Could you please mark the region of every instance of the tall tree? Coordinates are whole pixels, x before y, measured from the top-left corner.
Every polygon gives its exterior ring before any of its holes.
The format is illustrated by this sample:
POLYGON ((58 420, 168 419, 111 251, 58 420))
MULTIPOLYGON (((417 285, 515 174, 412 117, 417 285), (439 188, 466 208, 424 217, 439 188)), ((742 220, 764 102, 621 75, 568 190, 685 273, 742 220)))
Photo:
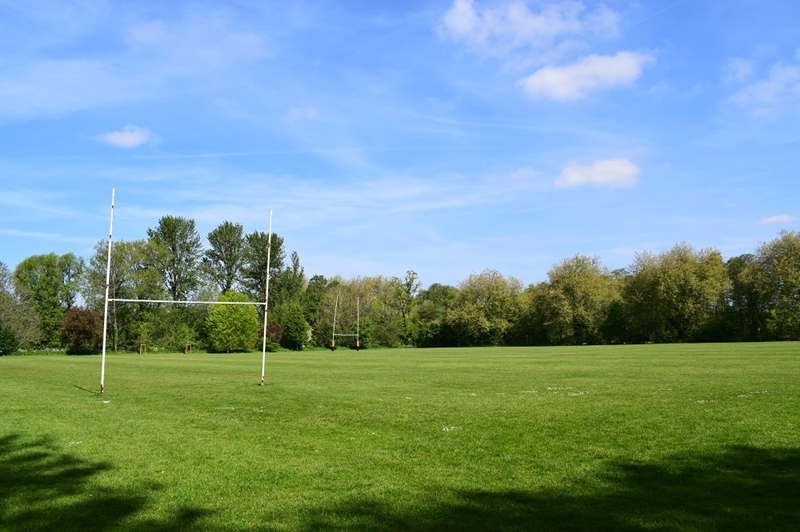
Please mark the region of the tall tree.
POLYGON ((13 335, 15 344, 24 349, 34 348, 40 341, 42 337, 39 319, 35 309, 30 302, 31 298, 20 294, 21 287, 15 287, 12 274, 6 265, 0 261, 0 327, 9 335, 13 335))
MULTIPOLYGON (((163 299, 165 295, 161 273, 151 265, 151 258, 161 246, 154 242, 141 239, 132 241, 121 240, 114 243, 112 247, 109 281, 109 299, 163 299)), ((148 320, 158 320, 160 312, 158 308, 148 304, 119 303, 110 301, 108 321, 111 346, 115 351, 119 346, 133 348, 142 340, 140 332, 148 320)), ((103 317, 106 273, 107 267, 107 241, 101 240, 95 247, 95 252, 89 260, 83 291, 85 300, 98 316, 103 317)))
POLYGON ((611 304, 618 297, 614 278, 608 270, 602 266, 598 257, 590 257, 582 255, 576 255, 553 266, 548 273, 548 282, 544 298, 545 312, 552 342, 568 344, 597 343, 601 342, 601 329, 611 304))
POLYGON ((664 331, 666 327, 664 317, 661 311, 661 301, 659 285, 659 264, 656 255, 649 252, 636 253, 634 260, 623 279, 622 285, 623 305, 624 314, 627 324, 627 332, 626 341, 637 343, 642 343, 650 341, 659 341, 665 339, 664 331))
POLYGON ((18 293, 29 299, 37 314, 41 324, 44 344, 48 346, 60 346, 60 337, 59 324, 64 317, 66 310, 73 305, 77 297, 80 273, 83 268, 83 261, 72 254, 67 254, 60 257, 54 253, 43 255, 36 255, 27 258, 17 265, 14 274, 15 282, 18 288, 18 293))
POLYGON ((317 315, 320 311, 322 298, 327 290, 328 280, 323 276, 318 274, 311 277, 308 282, 306 289, 303 293, 302 304, 304 316, 307 322, 311 324, 315 322, 317 315))
POLYGON ((412 270, 408 270, 403 280, 396 277, 391 278, 392 289, 391 298, 392 303, 400 314, 401 324, 400 334, 404 344, 412 344, 412 325, 410 320, 411 314, 415 299, 421 288, 422 284, 416 272, 412 270))
POLYGON ((445 319, 448 324, 458 333, 460 341, 465 345, 495 345, 504 343, 513 323, 517 319, 519 312, 518 294, 522 291, 522 283, 513 277, 506 278, 496 270, 488 269, 478 274, 472 274, 458 285, 459 292, 445 319))
POLYGON ((265 294, 268 250, 269 252, 269 275, 271 280, 275 279, 284 267, 285 253, 283 247, 284 239, 275 233, 272 234, 271 242, 267 233, 256 231, 245 236, 244 265, 242 269, 242 283, 253 299, 262 300, 265 294))
POLYGON ((696 250, 690 245, 684 242, 675 244, 670 250, 655 255, 648 253, 638 254, 624 285, 623 295, 633 341, 648 341, 667 342, 692 340, 714 317, 723 301, 728 285, 727 271, 721 255, 717 250, 711 249, 696 250))
POLYGON ((294 250, 290 256, 291 264, 276 275, 274 286, 274 292, 270 296, 271 303, 280 304, 287 302, 294 302, 298 303, 301 301, 304 289, 307 281, 304 273, 304 269, 300 264, 299 255, 294 250))
POLYGON ((198 263, 201 257, 202 249, 201 239, 196 229, 194 220, 181 217, 165 216, 159 220, 157 227, 147 229, 148 238, 155 244, 152 257, 153 265, 160 271, 163 278, 165 288, 173 300, 185 300, 197 288, 199 281, 198 263))
POLYGON ((58 257, 58 267, 61 273, 61 280, 60 299, 67 310, 74 307, 77 299, 85 270, 85 264, 83 258, 77 257, 72 253, 68 253, 58 257))
POLYGON ((754 254, 744 254, 729 259, 726 264, 731 285, 728 298, 730 305, 735 312, 737 317, 738 333, 736 339, 754 341, 761 340, 767 333, 767 322, 770 300, 769 296, 763 291, 764 285, 762 271, 754 254))
POLYGON ((446 315, 456 299, 458 291, 455 287, 434 283, 426 289, 419 292, 411 314, 411 329, 414 336, 414 343, 419 346, 426 347, 456 346, 458 341, 452 329, 445 322, 446 315))
POLYGON ((772 326, 776 339, 800 339, 800 231, 782 231, 779 237, 760 246, 757 251, 757 262, 760 270, 759 274, 759 284, 764 295, 768 300, 768 305, 772 315, 772 326))
POLYGON ((693 246, 680 242, 668 251, 660 254, 660 291, 663 303, 662 310, 678 341, 686 341, 703 326, 713 316, 715 309, 719 306, 728 283, 727 272, 721 254, 717 250, 709 249, 694 250, 693 246))
POLYGON ((225 221, 207 235, 211 247, 204 252, 203 261, 204 270, 223 293, 234 288, 239 281, 242 267, 244 262, 244 251, 245 243, 243 225, 225 221))

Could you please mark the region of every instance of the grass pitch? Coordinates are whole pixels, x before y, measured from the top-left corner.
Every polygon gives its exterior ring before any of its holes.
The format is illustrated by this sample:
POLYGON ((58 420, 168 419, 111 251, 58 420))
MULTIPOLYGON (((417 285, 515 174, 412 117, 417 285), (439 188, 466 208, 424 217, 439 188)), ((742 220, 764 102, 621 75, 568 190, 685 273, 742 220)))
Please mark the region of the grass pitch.
POLYGON ((505 530, 795 530, 800 519, 800 343, 592 347, 345 351, 267 354, 267 386, 260 387, 261 354, 110 354, 106 366, 106 394, 99 396, 100 356, 13 356, 0 358, 0 530, 257 530, 261 531, 364 530, 374 531, 505 530))

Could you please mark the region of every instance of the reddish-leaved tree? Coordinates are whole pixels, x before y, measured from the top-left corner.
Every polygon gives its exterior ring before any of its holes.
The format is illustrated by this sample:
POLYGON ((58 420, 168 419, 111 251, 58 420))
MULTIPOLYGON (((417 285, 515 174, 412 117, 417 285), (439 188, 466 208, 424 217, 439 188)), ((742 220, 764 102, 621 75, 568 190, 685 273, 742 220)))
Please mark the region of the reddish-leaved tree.
POLYGON ((101 345, 102 339, 102 329, 99 318, 92 310, 86 308, 74 307, 67 311, 65 317, 60 324, 62 342, 66 345, 68 353, 78 353, 91 350, 96 349, 101 345))

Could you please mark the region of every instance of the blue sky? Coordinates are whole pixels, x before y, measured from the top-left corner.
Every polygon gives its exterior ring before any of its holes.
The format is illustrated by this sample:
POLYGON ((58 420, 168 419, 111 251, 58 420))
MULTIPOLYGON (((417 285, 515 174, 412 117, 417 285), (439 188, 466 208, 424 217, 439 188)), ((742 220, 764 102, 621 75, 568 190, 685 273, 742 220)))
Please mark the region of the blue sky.
POLYGON ((800 230, 800 36, 800 2, 793 0, 669 0, 547 1, 463 0, 383 2, 351 1, 22 1, 0 0, 0 260, 11 267, 32 254, 73 252, 88 258, 96 241, 107 238, 112 187, 116 187, 115 239, 140 239, 165 214, 194 218, 203 237, 225 220, 242 223, 246 231, 267 231, 269 207, 274 207, 273 229, 299 254, 307 275, 397 275, 415 269, 424 283, 455 283, 489 267, 529 284, 544 280, 551 265, 575 254, 596 255, 611 269, 629 266, 637 252, 667 250, 676 242, 719 249, 725 258, 751 252, 784 229, 800 230))

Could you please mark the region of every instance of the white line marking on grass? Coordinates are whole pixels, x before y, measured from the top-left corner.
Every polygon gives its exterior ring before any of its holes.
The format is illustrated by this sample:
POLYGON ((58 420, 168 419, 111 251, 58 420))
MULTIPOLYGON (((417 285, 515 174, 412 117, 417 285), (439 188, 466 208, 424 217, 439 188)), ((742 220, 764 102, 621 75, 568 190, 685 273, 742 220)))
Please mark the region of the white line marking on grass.
POLYGON ((456 426, 451 426, 449 427, 445 427, 444 426, 443 431, 450 431, 455 430, 461 428, 456 426))
POLYGON ((754 395, 766 394, 770 392, 766 391, 755 391, 744 394, 738 395, 738 397, 743 398, 748 398, 756 396, 754 395))

